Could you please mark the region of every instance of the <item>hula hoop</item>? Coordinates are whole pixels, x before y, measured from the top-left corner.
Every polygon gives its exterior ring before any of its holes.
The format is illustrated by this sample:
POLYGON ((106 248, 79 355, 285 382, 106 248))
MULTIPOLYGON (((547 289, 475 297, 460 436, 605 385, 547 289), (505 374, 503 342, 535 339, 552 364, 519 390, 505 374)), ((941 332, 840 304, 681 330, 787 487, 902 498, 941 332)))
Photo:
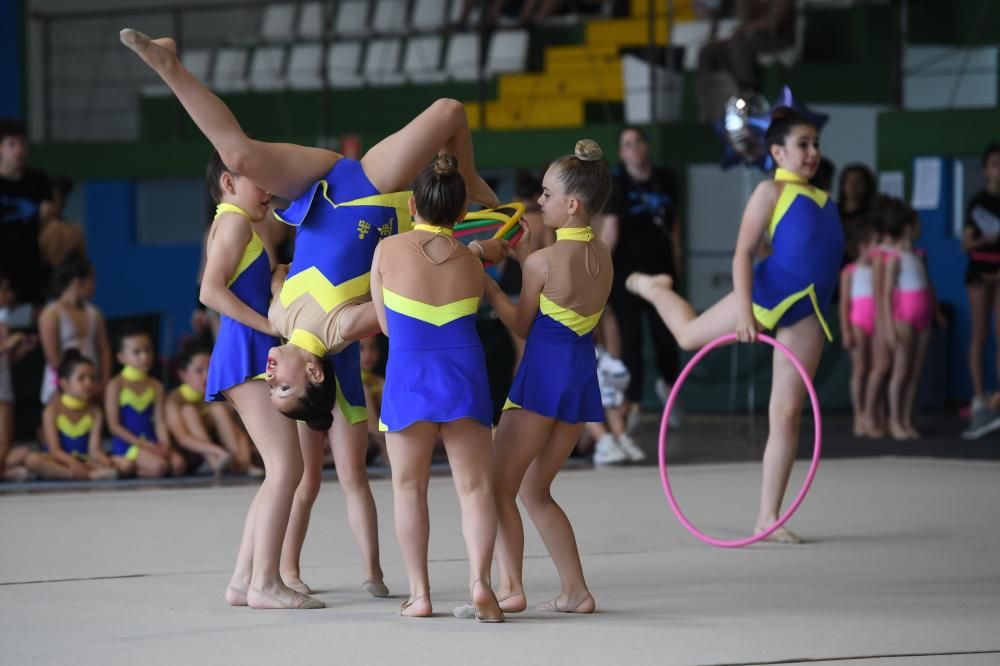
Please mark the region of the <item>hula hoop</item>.
POLYGON ((666 464, 666 448, 669 416, 680 390, 688 376, 701 359, 714 349, 737 340, 737 334, 731 333, 714 340, 696 353, 685 366, 673 386, 668 398, 661 421, 659 436, 659 465, 661 480, 664 492, 672 510, 684 527, 693 535, 704 542, 717 547, 728 548, 736 548, 752 544, 765 538, 782 526, 794 513, 802 502, 817 472, 820 458, 822 424, 818 398, 813 384, 808 373, 792 352, 784 345, 770 336, 759 334, 756 339, 773 347, 784 354, 797 370, 805 385, 811 401, 814 420, 814 448, 812 461, 801 489, 784 514, 768 529, 758 534, 742 539, 729 540, 717 539, 701 532, 686 517, 676 501, 668 479, 666 464))

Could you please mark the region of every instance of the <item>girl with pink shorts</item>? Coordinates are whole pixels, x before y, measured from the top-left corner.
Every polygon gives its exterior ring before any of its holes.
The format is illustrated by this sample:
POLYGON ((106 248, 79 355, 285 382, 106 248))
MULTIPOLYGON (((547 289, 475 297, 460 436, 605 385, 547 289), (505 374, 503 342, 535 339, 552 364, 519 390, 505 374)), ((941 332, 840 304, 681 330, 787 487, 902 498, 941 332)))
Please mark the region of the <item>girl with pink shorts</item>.
POLYGON ((872 226, 858 226, 855 231, 856 247, 851 249, 858 259, 844 267, 841 274, 840 295, 840 319, 842 323, 842 339, 844 347, 850 352, 852 367, 850 388, 854 420, 854 436, 868 436, 871 420, 865 408, 865 388, 871 367, 872 341, 875 331, 877 311, 875 301, 875 289, 873 269, 873 262, 876 255, 874 251, 877 234, 872 226))

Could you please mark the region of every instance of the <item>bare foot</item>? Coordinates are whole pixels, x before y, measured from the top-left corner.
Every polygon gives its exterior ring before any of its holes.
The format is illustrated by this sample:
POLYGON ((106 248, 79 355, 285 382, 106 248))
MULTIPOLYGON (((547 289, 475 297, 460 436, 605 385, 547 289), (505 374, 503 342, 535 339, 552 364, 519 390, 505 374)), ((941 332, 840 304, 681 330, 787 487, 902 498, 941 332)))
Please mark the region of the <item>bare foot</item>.
POLYGON ((869 425, 867 432, 868 438, 881 439, 886 437, 886 433, 885 429, 880 426, 874 425, 869 425))
POLYGON ((247 606, 247 590, 237 587, 231 584, 226 588, 225 598, 227 603, 231 606, 247 606))
POLYGON ((475 177, 467 180, 467 199, 472 202, 483 205, 487 208, 496 208, 500 203, 498 197, 492 189, 480 176, 476 175, 475 177))
POLYGON ((910 439, 909 433, 907 431, 902 425, 897 422, 889 422, 889 433, 893 440, 901 441, 910 439))
POLYGON ((475 618, 478 622, 485 623, 499 623, 505 621, 504 613, 499 604, 495 595, 490 587, 480 580, 476 580, 471 586, 472 600, 475 618))
POLYGON ((130 28, 126 28, 120 31, 120 39, 122 43, 140 56, 146 64, 159 73, 171 68, 178 62, 176 42, 171 38, 164 38, 152 39, 139 31, 130 28))
POLYGON ((432 605, 429 596, 424 595, 410 599, 400 605, 400 615, 405 617, 418 618, 430 617, 433 613, 432 605))
POLYGON ((904 427, 910 439, 920 439, 921 435, 919 431, 915 429, 913 425, 908 423, 904 427))
POLYGON ((250 607, 256 609, 315 609, 326 608, 324 603, 312 597, 294 591, 286 587, 282 586, 284 588, 270 593, 251 587, 247 593, 247 602, 250 607))
MULTIPOLYGON (((763 539, 762 541, 774 542, 778 543, 797 544, 803 542, 802 538, 790 530, 782 526, 763 539)), ((755 535, 765 531, 768 528, 758 524, 754 531, 755 535)))
POLYGON ((671 289, 673 282, 671 276, 664 274, 652 275, 638 272, 634 272, 629 275, 625 283, 626 289, 648 300, 652 291, 659 289, 671 289))
POLYGON ((305 595, 310 595, 312 592, 308 585, 303 582, 298 574, 282 574, 281 578, 286 587, 298 593, 305 595))
POLYGON ((536 610, 544 612, 574 613, 577 614, 590 614, 595 612, 596 608, 596 603, 592 596, 588 591, 584 597, 577 599, 572 599, 568 595, 562 594, 551 600, 544 602, 536 607, 536 610))
POLYGON ((863 437, 867 436, 868 430, 867 424, 865 422, 859 415, 855 415, 853 421, 853 433, 854 437, 863 437))
POLYGON ((499 607, 506 613, 519 613, 525 611, 527 606, 526 596, 523 592, 512 593, 498 599, 499 607))

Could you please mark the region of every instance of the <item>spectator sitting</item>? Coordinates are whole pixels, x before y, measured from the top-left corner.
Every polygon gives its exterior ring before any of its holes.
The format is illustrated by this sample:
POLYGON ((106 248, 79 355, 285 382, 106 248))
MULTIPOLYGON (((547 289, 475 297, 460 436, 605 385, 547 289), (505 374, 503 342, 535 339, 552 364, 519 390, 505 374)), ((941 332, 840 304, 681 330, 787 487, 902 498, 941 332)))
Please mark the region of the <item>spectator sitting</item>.
POLYGON ((27 447, 12 448, 14 433, 14 394, 11 373, 11 366, 33 343, 21 334, 13 334, 9 331, 8 324, 9 309, 13 302, 14 295, 7 277, 0 272, 0 481, 22 481, 29 478, 30 474, 26 464, 30 451, 27 447))
POLYGON ((209 349, 195 342, 184 345, 177 359, 178 374, 182 384, 167 395, 165 402, 165 415, 169 434, 187 460, 190 469, 196 469, 204 460, 217 476, 229 471, 238 474, 246 474, 252 470, 252 449, 249 438, 224 402, 205 402, 205 393, 210 355, 209 349))
POLYGON ((43 274, 38 241, 41 221, 47 219, 51 198, 51 185, 45 173, 27 167, 28 145, 25 126, 13 119, 0 119, 0 264, 8 275, 17 303, 39 305, 44 301, 46 280, 43 274))

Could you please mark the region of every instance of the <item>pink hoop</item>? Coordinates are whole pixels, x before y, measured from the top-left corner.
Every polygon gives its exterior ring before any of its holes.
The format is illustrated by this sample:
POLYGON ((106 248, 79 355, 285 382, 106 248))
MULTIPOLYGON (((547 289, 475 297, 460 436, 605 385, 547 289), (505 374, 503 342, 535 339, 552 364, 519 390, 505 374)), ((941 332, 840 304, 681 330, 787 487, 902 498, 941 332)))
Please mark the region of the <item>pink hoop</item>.
POLYGON ((666 448, 669 416, 680 390, 688 376, 701 359, 714 349, 737 340, 737 335, 733 333, 718 338, 699 350, 686 365, 675 382, 669 395, 661 420, 659 436, 659 465, 662 484, 667 499, 673 511, 684 527, 697 538, 713 546, 725 548, 736 548, 752 544, 767 537, 783 525, 794 513, 802 502, 817 472, 820 458, 822 424, 818 398, 809 374, 791 351, 783 344, 767 335, 759 334, 756 338, 782 352, 796 368, 805 385, 811 401, 814 420, 814 449, 812 461, 801 489, 785 513, 767 530, 747 538, 732 540, 716 539, 701 532, 689 521, 680 508, 673 494, 668 478, 666 466, 666 448))

